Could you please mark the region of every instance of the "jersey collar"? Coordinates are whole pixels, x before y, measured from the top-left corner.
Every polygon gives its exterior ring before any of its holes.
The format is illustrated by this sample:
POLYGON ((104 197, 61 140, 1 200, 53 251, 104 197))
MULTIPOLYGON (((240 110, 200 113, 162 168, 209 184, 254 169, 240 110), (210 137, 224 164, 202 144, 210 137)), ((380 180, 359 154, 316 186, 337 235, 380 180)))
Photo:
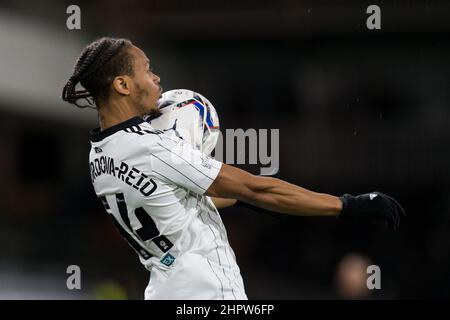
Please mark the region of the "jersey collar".
POLYGON ((123 130, 130 127, 141 124, 144 120, 141 117, 137 116, 108 128, 102 131, 99 127, 92 130, 91 131, 91 141, 94 142, 99 142, 109 136, 121 130, 123 130))

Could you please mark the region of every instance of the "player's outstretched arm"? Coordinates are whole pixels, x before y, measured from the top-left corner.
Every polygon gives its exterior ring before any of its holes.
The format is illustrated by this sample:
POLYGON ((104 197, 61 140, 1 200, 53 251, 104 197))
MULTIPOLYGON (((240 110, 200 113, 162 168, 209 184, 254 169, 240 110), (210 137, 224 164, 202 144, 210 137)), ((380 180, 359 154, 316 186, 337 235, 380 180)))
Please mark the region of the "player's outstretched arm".
POLYGON ((338 216, 342 208, 342 203, 338 197, 325 194, 316 193, 275 178, 256 176, 245 171, 229 165, 223 164, 219 174, 206 193, 209 196, 215 197, 236 199, 264 209, 287 214, 307 216, 338 216))
POLYGON ((399 224, 400 216, 404 215, 404 210, 396 200, 379 192, 360 195, 355 197, 347 194, 338 197, 327 194, 314 192, 279 179, 253 175, 245 171, 229 165, 223 164, 220 173, 207 191, 207 196, 236 199, 267 210, 282 213, 301 216, 322 217, 328 216, 357 221, 384 220, 389 228, 396 230, 399 224))

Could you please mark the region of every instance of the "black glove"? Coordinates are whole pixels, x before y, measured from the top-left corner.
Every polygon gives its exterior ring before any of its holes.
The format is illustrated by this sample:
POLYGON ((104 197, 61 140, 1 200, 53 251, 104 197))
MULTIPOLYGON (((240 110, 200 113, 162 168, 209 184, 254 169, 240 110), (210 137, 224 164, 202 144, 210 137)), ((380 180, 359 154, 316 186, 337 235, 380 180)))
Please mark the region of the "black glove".
POLYGON ((398 229, 401 217, 406 215, 405 211, 399 203, 395 199, 380 192, 374 192, 355 196, 348 194, 343 194, 340 198, 343 204, 342 212, 339 216, 340 219, 356 221, 363 221, 380 220, 384 221, 386 226, 394 231, 398 229))

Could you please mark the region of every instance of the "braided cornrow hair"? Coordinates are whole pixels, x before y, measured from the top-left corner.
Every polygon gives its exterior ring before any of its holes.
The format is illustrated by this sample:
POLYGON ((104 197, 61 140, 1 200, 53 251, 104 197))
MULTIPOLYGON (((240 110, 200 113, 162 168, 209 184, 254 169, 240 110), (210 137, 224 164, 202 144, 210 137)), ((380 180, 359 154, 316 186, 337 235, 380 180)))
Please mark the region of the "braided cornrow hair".
POLYGON ((99 103, 106 101, 109 96, 110 86, 115 77, 121 75, 126 75, 133 76, 133 61, 130 53, 126 49, 133 45, 129 40, 116 38, 104 37, 93 42, 86 47, 83 51, 75 64, 72 76, 68 80, 62 91, 62 100, 73 104, 80 108, 96 108, 95 105, 99 106, 99 103), (77 102, 81 99, 85 99, 88 103, 87 105, 82 105, 77 102), (81 90, 75 89, 79 82, 85 88, 81 90))

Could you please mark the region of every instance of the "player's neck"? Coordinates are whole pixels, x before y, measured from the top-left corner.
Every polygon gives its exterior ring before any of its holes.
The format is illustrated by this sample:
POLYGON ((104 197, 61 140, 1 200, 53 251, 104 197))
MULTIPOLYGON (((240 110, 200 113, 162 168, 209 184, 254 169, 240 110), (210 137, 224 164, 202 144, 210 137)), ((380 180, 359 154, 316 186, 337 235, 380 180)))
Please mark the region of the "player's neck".
POLYGON ((102 131, 108 128, 128 120, 137 116, 141 116, 140 111, 127 104, 120 104, 112 102, 110 104, 103 106, 99 109, 98 116, 100 127, 102 131))

